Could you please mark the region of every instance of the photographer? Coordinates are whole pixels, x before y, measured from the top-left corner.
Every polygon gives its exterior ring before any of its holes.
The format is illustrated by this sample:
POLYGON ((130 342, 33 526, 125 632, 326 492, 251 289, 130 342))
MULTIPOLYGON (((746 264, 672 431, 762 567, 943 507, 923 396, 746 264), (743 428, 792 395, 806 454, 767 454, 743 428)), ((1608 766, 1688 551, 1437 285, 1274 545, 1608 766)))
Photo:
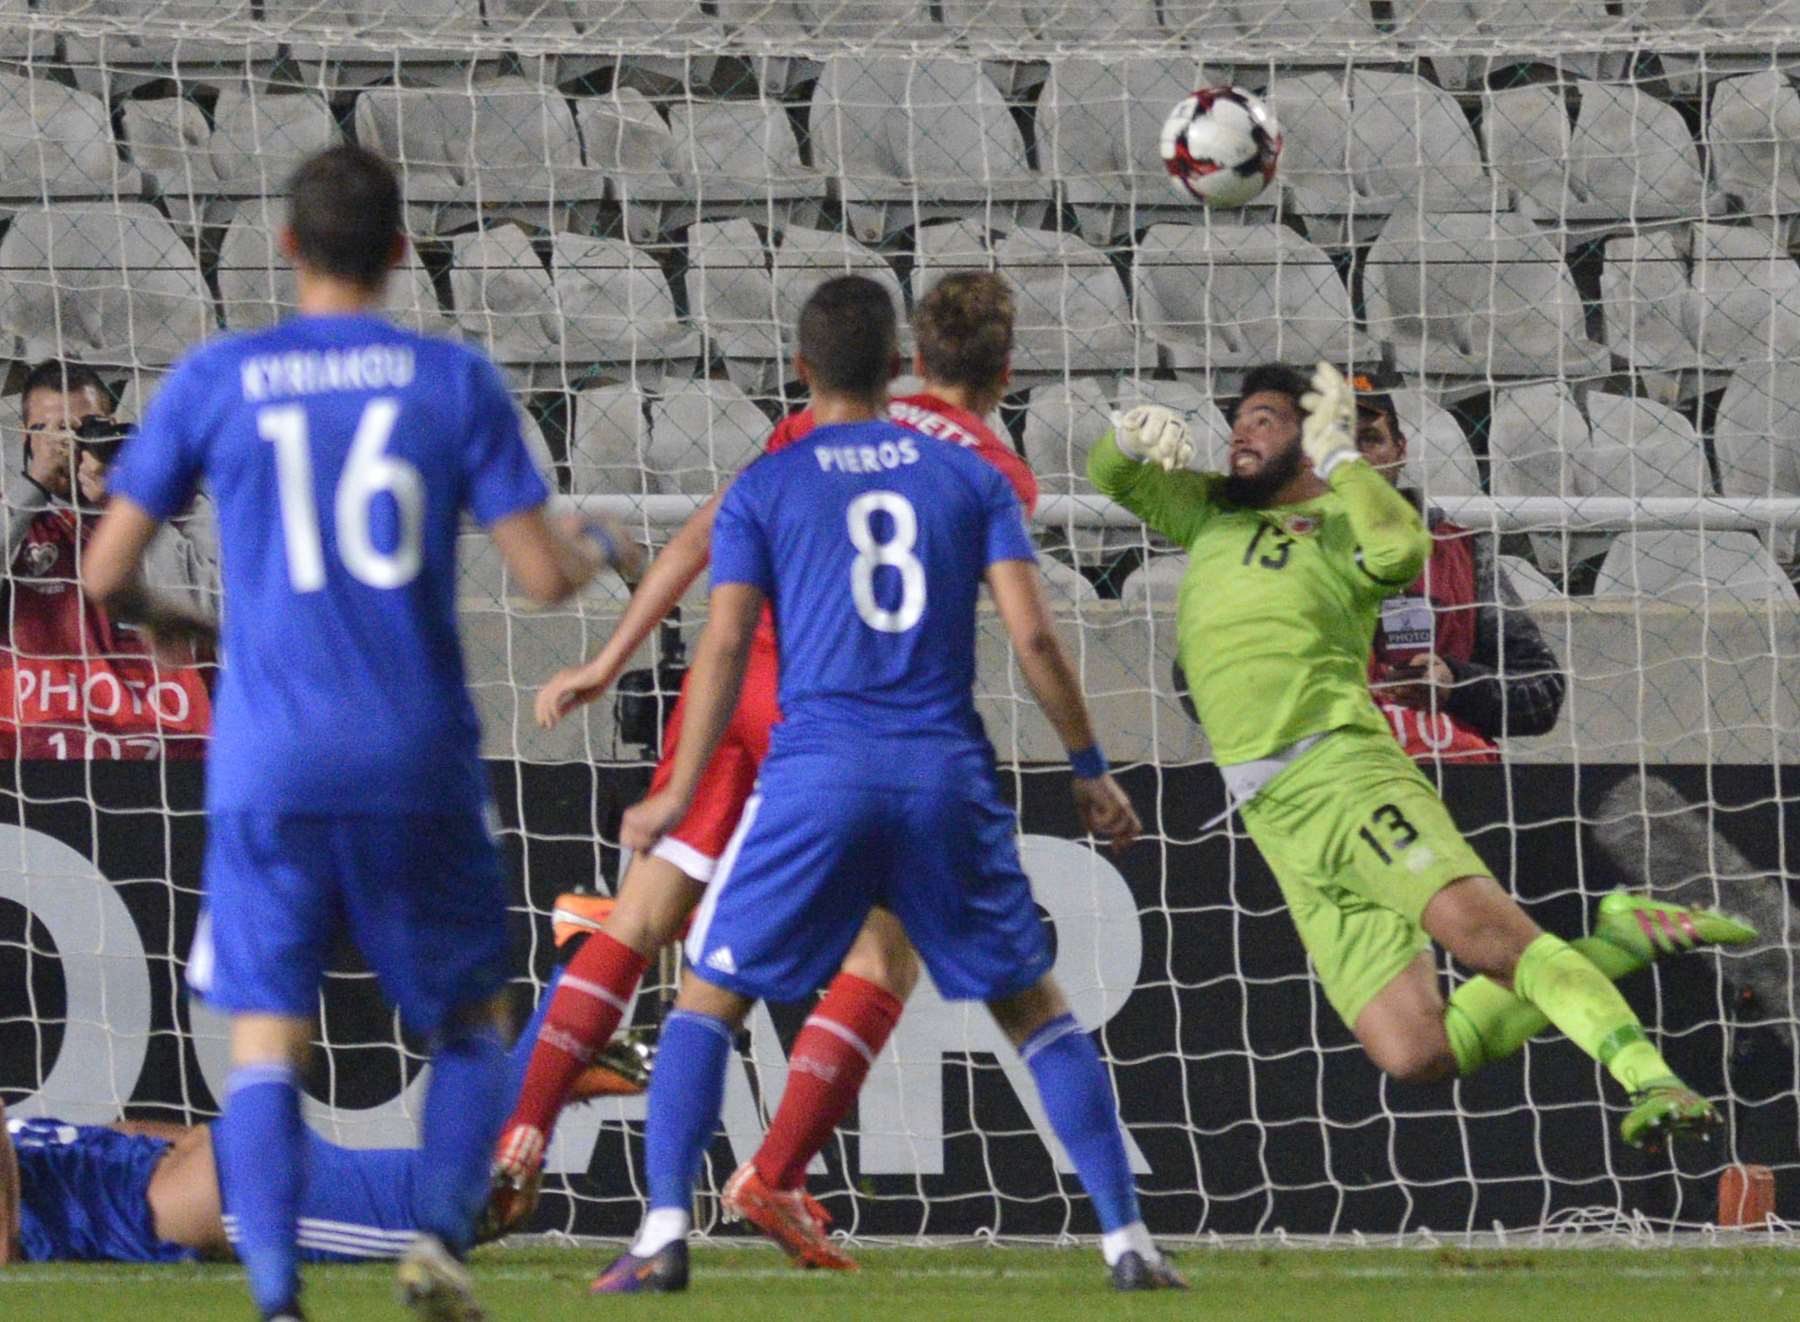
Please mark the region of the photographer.
MULTIPOLYGON (((144 759, 201 757, 212 714, 207 679, 210 651, 189 649, 178 658, 155 658, 135 629, 88 603, 78 587, 80 555, 107 496, 107 473, 130 428, 115 421, 112 393, 87 365, 50 360, 32 367, 21 394, 23 473, 6 482, 4 627, 0 634, 0 755, 30 759, 144 759)), ((200 617, 208 574, 191 537, 172 527, 152 550, 146 579, 159 589, 180 593, 200 617)))

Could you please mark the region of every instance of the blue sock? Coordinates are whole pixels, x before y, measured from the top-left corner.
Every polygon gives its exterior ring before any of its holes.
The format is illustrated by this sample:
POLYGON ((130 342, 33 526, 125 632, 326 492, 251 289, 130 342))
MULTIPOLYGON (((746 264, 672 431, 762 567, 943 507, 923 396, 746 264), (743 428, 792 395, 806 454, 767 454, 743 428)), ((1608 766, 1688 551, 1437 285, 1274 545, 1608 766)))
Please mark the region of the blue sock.
POLYGON ((567 966, 559 966, 552 973, 532 1014, 520 1031, 509 1053, 507 1085, 505 1091, 510 1107, 519 1098, 538 1035, 567 966))
POLYGON ((1123 1139, 1109 1075, 1091 1038, 1069 1013, 1047 1022, 1019 1048, 1033 1075, 1043 1104, 1056 1133, 1072 1159, 1084 1187, 1094 1205, 1103 1233, 1117 1230, 1140 1220, 1134 1181, 1123 1139))
POLYGON ((420 1179, 415 1194, 419 1228, 438 1237, 454 1253, 466 1251, 473 1239, 476 1220, 487 1197, 492 1153, 512 1098, 505 1093, 510 1062, 499 1031, 487 1025, 447 1029, 431 1059, 432 1074, 423 1110, 420 1179))
POLYGON ((236 1066, 228 1077, 223 1115, 214 1128, 215 1153, 237 1227, 237 1255, 245 1267, 254 1301, 265 1316, 296 1308, 299 1291, 297 1220, 305 1173, 305 1134, 296 1069, 287 1063, 236 1066))
POLYGON ((689 1210, 704 1154, 716 1130, 722 1110, 725 1072, 734 1032, 724 1021, 709 1015, 677 1010, 665 1016, 649 1093, 645 1145, 649 1208, 689 1210))

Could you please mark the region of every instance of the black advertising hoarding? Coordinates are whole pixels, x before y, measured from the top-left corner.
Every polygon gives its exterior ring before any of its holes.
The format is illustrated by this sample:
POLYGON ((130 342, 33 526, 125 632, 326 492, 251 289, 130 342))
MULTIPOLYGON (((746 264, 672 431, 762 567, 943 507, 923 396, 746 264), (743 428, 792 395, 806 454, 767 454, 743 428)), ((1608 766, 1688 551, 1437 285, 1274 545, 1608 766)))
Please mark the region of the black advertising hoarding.
MULTIPOLYGON (((1464 1231, 1533 1226, 1595 1206, 1699 1223, 1713 1213, 1713 1171, 1725 1159, 1791 1166, 1797 1143, 1792 1043, 1777 1029, 1739 1026, 1735 990, 1711 955, 1679 959, 1625 984, 1673 1063, 1701 1090, 1733 1098, 1728 1142, 1672 1161, 1624 1149, 1615 1136, 1622 1095, 1567 1043, 1550 1042, 1460 1085, 1411 1088, 1383 1083, 1317 993, 1270 876, 1243 835, 1200 831, 1224 806, 1217 772, 1206 765, 1132 770, 1123 777, 1157 838, 1105 863, 1065 837, 1075 825, 1061 768, 1009 772, 1021 806, 1025 861, 1057 934, 1058 973, 1084 1022, 1099 1025, 1135 1150, 1147 1215, 1157 1233, 1464 1231)), ((195 1120, 212 1113, 221 1041, 185 1007, 178 976, 197 911, 204 829, 197 764, 33 763, 0 798, 0 1086, 10 1105, 37 1092, 68 1119, 105 1120, 125 1096, 138 1116, 195 1120)), ((812 1183, 842 1224, 867 1234, 1047 1234, 1096 1228, 1069 1174, 1061 1174, 1022 1068, 980 1017, 943 1004, 922 987, 896 1039, 899 1065, 885 1058, 871 1077, 855 1134, 835 1145, 812 1183)), ((1596 897, 1630 879, 1580 825, 1632 767, 1535 766, 1450 768, 1445 796, 1478 850, 1548 929, 1577 936, 1596 897)), ((558 891, 616 875, 617 855, 595 843, 647 782, 645 768, 492 764, 508 850, 524 897, 516 921, 520 966, 544 976, 553 962, 547 915, 558 891)), ((392 1021, 348 950, 326 995, 325 1049, 312 1072, 315 1097, 332 1102, 350 1142, 401 1142, 419 1061, 395 1049, 392 1021)), ((574 1196, 547 1194, 542 1223, 582 1233, 624 1235, 636 1224, 641 1186, 634 1100, 570 1114, 552 1167, 570 1171, 574 1196)), ((1788 850, 1793 774, 1761 766, 1658 769, 1691 802, 1712 801, 1717 833, 1772 877, 1788 850)), ((726 1131, 712 1150, 716 1178, 750 1155, 804 1007, 777 1007, 754 1018, 728 1087, 726 1131)), ((1800 1218, 1800 1183, 1783 1186, 1780 1214, 1800 1218)))

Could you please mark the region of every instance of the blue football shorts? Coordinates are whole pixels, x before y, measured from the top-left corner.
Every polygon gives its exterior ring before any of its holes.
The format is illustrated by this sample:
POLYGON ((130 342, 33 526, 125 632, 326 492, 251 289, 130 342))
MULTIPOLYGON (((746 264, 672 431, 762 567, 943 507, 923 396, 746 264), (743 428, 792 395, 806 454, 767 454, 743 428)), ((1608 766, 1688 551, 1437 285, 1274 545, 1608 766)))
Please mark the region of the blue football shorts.
POLYGON ((744 996, 780 1002, 798 1001, 828 983, 873 906, 886 907, 900 919, 939 991, 946 999, 990 1001, 1024 991, 1051 969, 1052 949, 1018 856, 1015 817, 1000 793, 990 754, 985 748, 948 755, 936 776, 909 775, 904 786, 855 784, 827 755, 772 757, 715 874, 691 931, 686 953, 698 977, 744 996))
POLYGON ((507 900, 498 850, 480 813, 362 816, 358 817, 238 812, 211 816, 205 853, 203 907, 187 970, 189 986, 220 1010, 313 1017, 324 967, 341 932, 348 932, 409 1029, 427 1035, 440 1029, 453 1012, 493 997, 508 978, 507 900))

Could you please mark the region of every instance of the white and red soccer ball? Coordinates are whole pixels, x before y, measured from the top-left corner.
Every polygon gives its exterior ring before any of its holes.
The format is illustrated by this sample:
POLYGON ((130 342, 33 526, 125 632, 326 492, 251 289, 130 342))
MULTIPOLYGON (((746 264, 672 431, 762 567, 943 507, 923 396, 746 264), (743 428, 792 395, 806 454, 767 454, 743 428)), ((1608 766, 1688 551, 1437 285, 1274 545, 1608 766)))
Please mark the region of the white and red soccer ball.
POLYGON ((1275 175, 1283 140, 1274 115, 1258 96, 1237 87, 1212 87, 1195 91, 1176 106, 1164 123, 1160 143, 1161 155, 1177 194, 1212 206, 1229 208, 1245 206, 1259 195, 1275 175))

